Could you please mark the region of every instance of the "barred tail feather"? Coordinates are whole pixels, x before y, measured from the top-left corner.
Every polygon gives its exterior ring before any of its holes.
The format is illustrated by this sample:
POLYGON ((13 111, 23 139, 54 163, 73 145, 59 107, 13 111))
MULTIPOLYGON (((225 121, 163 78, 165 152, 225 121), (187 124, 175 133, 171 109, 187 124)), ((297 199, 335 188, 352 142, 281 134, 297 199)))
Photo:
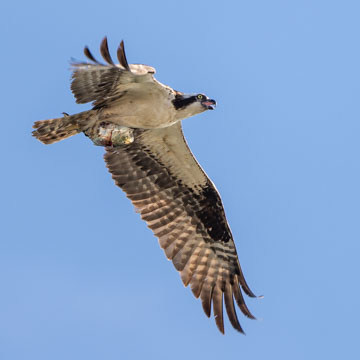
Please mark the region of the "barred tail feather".
POLYGON ((81 113, 73 115, 65 115, 61 118, 50 119, 48 120, 36 121, 33 126, 34 130, 32 133, 32 135, 45 144, 51 144, 59 141, 74 135, 84 130, 84 126, 90 119, 92 114, 91 111, 86 111, 81 113))

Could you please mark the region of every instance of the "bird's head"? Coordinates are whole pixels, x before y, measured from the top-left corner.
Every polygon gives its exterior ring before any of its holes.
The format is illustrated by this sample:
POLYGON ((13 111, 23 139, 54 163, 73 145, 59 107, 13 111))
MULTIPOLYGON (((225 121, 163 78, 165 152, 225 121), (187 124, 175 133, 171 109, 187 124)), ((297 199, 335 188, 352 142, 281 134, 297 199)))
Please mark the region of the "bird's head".
POLYGON ((178 113, 178 118, 183 119, 187 118, 208 110, 213 110, 216 105, 216 101, 207 97, 206 95, 202 94, 187 94, 177 93, 172 101, 174 107, 178 113))

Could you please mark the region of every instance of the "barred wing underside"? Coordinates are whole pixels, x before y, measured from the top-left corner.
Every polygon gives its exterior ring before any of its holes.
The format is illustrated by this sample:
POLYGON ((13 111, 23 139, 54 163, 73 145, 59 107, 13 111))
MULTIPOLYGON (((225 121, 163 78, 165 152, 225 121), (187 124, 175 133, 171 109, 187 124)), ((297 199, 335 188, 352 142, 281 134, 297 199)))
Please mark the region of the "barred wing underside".
POLYGON ((223 313, 223 297, 229 319, 234 328, 243 333, 234 308, 234 299, 244 314, 250 318, 254 318, 244 302, 241 289, 249 296, 254 297, 245 280, 241 270, 234 242, 225 215, 220 197, 216 189, 195 160, 184 139, 180 123, 167 128, 152 130, 134 129, 135 141, 131 144, 106 149, 105 160, 115 182, 126 194, 154 234, 158 237, 160 245, 181 275, 184 286, 190 285, 195 297, 201 298, 204 311, 209 318, 212 305, 217 327, 224 334, 223 313))

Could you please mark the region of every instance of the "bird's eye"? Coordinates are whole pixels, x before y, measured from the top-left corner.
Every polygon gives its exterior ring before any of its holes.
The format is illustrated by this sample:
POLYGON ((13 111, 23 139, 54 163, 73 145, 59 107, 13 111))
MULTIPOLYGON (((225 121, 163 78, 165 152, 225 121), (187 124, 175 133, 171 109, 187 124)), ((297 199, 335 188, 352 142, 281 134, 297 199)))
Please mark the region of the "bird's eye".
POLYGON ((198 94, 197 97, 197 99, 201 100, 205 97, 201 94, 198 94))

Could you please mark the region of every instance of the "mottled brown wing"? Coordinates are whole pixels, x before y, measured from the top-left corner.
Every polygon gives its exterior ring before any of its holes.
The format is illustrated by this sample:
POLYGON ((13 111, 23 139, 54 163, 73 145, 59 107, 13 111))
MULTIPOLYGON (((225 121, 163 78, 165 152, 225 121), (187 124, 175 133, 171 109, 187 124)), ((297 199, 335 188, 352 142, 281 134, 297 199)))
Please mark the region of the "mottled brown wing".
POLYGON ((132 144, 106 149, 105 160, 115 182, 126 194, 154 234, 158 237, 160 245, 181 275, 184 286, 190 285, 194 295, 201 298, 204 311, 210 318, 212 302, 216 324, 220 331, 224 334, 223 313, 223 296, 225 307, 231 323, 238 331, 243 332, 238 320, 234 305, 234 298, 243 313, 250 318, 254 318, 245 304, 240 287, 247 295, 254 297, 245 280, 241 270, 234 242, 225 215, 222 203, 217 190, 200 167, 190 151, 184 139, 180 122, 168 128, 152 130, 134 130, 135 140, 132 144))
POLYGON ((119 64, 114 64, 109 51, 106 36, 102 42, 100 48, 100 52, 107 65, 102 64, 98 62, 86 46, 83 52, 92 63, 82 62, 76 62, 72 63, 73 70, 71 88, 77 103, 82 103, 93 102, 93 106, 101 106, 118 98, 133 84, 150 81, 154 81, 153 76, 155 69, 149 66, 137 64, 128 64, 127 61, 123 42, 119 45, 117 53, 119 64))

